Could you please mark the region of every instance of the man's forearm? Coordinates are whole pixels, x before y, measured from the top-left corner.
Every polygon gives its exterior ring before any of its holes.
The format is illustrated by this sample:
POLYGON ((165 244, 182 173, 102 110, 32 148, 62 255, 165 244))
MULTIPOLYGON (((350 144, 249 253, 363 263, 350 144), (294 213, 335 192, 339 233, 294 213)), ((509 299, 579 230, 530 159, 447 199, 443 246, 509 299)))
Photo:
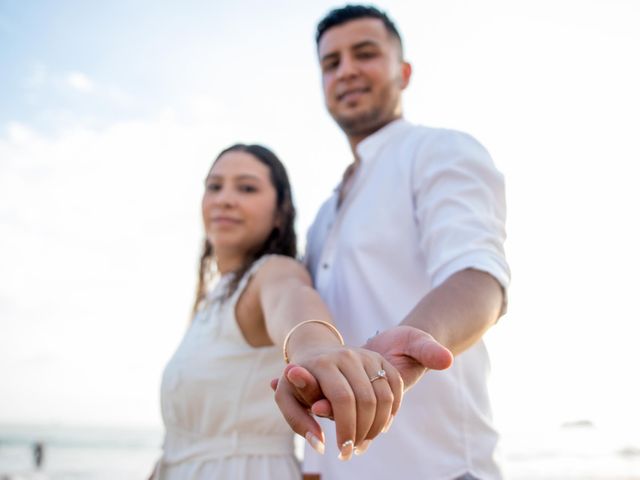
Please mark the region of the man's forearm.
POLYGON ((441 285, 427 294, 406 317, 400 324, 416 327, 430 334, 439 342, 451 350, 456 355, 470 347, 481 338, 484 333, 499 317, 503 302, 503 289, 491 274, 472 269, 466 269, 452 275, 441 285))

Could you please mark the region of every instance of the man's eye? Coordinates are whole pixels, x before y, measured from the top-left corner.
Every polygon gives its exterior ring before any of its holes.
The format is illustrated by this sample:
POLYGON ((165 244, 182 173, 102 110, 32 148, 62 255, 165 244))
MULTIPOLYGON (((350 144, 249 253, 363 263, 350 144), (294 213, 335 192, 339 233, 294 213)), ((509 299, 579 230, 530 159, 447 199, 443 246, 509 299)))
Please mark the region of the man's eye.
POLYGON ((357 58, 362 59, 367 59, 374 58, 377 54, 376 52, 370 51, 361 51, 363 52, 358 52, 357 57, 357 58))
POLYGON ((329 62, 325 62, 322 67, 323 71, 329 71, 334 70, 338 67, 339 63, 338 61, 331 61, 329 62))

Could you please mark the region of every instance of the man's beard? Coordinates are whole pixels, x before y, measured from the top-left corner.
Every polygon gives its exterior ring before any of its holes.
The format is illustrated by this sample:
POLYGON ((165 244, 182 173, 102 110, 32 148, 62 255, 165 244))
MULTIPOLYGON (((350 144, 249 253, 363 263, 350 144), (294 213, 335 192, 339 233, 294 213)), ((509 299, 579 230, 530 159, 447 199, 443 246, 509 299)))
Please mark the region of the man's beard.
POLYGON ((383 98, 378 105, 372 106, 370 110, 363 112, 356 116, 350 117, 333 116, 334 119, 347 136, 365 137, 373 133, 388 124, 396 118, 396 109, 399 102, 399 97, 395 99, 391 89, 384 92, 383 98))
POLYGON ((334 119, 345 133, 349 136, 366 136, 376 131, 386 124, 388 121, 383 109, 379 107, 374 107, 374 108, 355 117, 343 118, 345 117, 334 117, 334 119))

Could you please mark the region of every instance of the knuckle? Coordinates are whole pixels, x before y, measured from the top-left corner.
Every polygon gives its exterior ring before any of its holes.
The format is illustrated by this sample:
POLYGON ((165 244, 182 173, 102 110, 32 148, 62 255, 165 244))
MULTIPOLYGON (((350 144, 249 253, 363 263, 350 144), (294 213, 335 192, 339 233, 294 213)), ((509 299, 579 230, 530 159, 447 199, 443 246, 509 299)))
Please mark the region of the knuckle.
POLYGON ((386 390, 384 391, 379 393, 378 396, 378 402, 379 402, 383 404, 388 405, 392 404, 394 400, 394 396, 392 392, 390 390, 386 390))
POLYGON ((338 353, 338 357, 341 362, 345 362, 349 364, 353 364, 352 363, 357 361, 357 359, 358 355, 353 350, 344 348, 345 349, 341 349, 338 353))
POLYGON ((343 403, 344 404, 348 403, 349 404, 354 403, 354 396, 352 391, 344 387, 339 387, 332 393, 331 397, 331 402, 343 403))
POLYGON ((360 392, 357 397, 357 402, 359 406, 367 408, 375 408, 377 404, 377 399, 375 395, 370 392, 360 392))

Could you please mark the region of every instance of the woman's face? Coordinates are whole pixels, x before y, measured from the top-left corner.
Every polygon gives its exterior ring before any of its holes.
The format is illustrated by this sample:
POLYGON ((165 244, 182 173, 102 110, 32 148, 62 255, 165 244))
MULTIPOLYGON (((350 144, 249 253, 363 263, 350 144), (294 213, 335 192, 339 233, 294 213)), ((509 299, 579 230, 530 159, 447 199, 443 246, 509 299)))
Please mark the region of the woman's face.
POLYGON ((205 183, 205 191, 202 202, 203 221, 208 240, 213 246, 217 257, 224 255, 245 258, 248 253, 263 243, 276 225, 276 205, 277 193, 270 179, 269 168, 248 152, 238 151, 230 151, 220 156, 211 169, 205 183))

